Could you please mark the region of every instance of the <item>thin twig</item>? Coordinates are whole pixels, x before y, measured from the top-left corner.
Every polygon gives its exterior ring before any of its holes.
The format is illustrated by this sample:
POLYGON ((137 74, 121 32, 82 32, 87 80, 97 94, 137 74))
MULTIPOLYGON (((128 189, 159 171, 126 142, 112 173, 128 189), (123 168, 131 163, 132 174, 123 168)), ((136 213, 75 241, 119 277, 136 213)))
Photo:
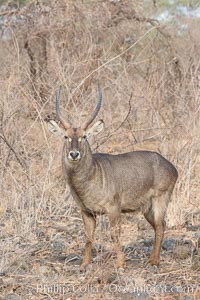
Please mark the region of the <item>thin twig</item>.
POLYGON ((88 78, 94 74, 96 72, 97 72, 104 67, 109 64, 113 61, 119 58, 127 52, 134 47, 135 47, 151 32, 155 29, 156 29, 160 26, 155 26, 150 29, 141 37, 135 42, 132 44, 127 48, 120 53, 104 63, 102 65, 95 69, 86 76, 79 84, 74 91, 73 93, 74 95, 76 91, 80 89, 80 88, 88 78))
POLYGON ((131 101, 133 94, 131 93, 128 104, 129 106, 128 112, 127 113, 124 119, 117 128, 115 128, 112 132, 108 134, 107 138, 102 142, 99 144, 97 144, 96 148, 93 150, 96 151, 99 147, 100 146, 106 143, 114 134, 115 133, 122 127, 127 120, 130 114, 132 109, 131 105, 131 101))

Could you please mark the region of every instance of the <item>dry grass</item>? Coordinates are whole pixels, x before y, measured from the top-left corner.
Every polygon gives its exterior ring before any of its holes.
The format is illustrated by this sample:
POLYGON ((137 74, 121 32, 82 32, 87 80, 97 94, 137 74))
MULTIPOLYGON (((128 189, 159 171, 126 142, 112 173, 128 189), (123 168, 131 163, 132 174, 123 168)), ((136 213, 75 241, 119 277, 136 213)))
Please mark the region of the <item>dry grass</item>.
MULTIPOLYGON (((134 286, 155 285, 159 284, 184 287, 193 286, 193 291, 182 291, 183 295, 192 295, 198 299, 199 295, 197 290, 199 267, 199 234, 188 229, 187 225, 200 226, 200 210, 198 192, 200 181, 200 120, 199 116, 200 102, 200 59, 199 50, 200 44, 198 20, 185 19, 181 21, 188 23, 188 31, 178 35, 175 27, 171 23, 164 27, 143 18, 140 0, 133 6, 131 1, 121 1, 116 4, 109 1, 62 1, 47 4, 43 1, 33 2, 25 9, 16 13, 28 16, 25 23, 14 28, 8 24, 13 37, 8 41, 0 40, 0 85, 1 93, 0 116, 0 179, 1 188, 0 207, 0 270, 2 277, 0 288, 2 297, 10 293, 18 294, 23 299, 96 299, 132 299, 130 292, 134 286), (143 264, 147 259, 149 251, 141 242, 152 237, 152 230, 146 224, 142 230, 138 224, 142 222, 138 216, 123 216, 123 232, 122 239, 126 254, 127 266, 123 276, 116 271, 112 258, 106 262, 95 262, 85 275, 79 275, 79 260, 70 260, 72 252, 81 255, 84 243, 84 234, 78 208, 71 198, 62 177, 60 161, 62 142, 47 132, 45 121, 45 116, 54 114, 54 94, 59 84, 63 84, 62 106, 66 116, 78 124, 93 109, 97 97, 96 84, 98 79, 101 83, 103 94, 103 106, 99 116, 105 120, 106 128, 104 133, 91 143, 94 150, 115 153, 138 149, 148 149, 158 151, 175 164, 179 172, 179 178, 167 216, 168 225, 166 235, 169 239, 173 237, 177 240, 174 251, 163 251, 161 267, 155 274, 144 268, 143 264), (73 287, 67 295, 62 296, 63 291, 51 290, 57 283, 62 290, 64 284, 73 287), (190 253, 183 258, 182 243, 185 239, 190 241, 190 253), (89 293, 79 289, 90 285, 94 290, 89 293), (125 287, 129 288, 128 293, 114 289, 125 287), (191 244, 197 249, 197 255, 193 255, 191 244), (129 102, 132 93, 130 113, 129 102), (31 54, 33 60, 30 66, 31 54), (105 284, 110 281, 113 285, 105 284)), ((97 253, 105 252, 109 244, 109 237, 106 217, 100 217, 94 246, 97 253)), ((173 291, 166 296, 162 295, 163 299, 172 299, 178 291, 173 291)), ((149 15, 156 8, 150 2, 149 15)), ((151 293, 154 299, 160 299, 155 291, 151 293)), ((149 296, 143 293, 141 299, 149 296)))

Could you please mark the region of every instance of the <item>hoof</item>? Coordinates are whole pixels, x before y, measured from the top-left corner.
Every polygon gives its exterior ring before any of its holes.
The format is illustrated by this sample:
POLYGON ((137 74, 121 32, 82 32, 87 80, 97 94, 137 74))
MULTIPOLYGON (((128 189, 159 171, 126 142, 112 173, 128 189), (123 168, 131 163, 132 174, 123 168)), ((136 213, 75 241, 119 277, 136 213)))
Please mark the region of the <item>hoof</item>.
POLYGON ((144 267, 150 271, 150 272, 154 273, 158 271, 158 265, 154 264, 152 264, 152 263, 150 260, 148 261, 144 264, 144 267))
POLYGON ((87 270, 88 264, 82 264, 80 267, 80 273, 85 273, 87 270))
POLYGON ((157 266, 158 267, 160 263, 160 261, 155 259, 151 259, 150 257, 150 260, 148 262, 149 265, 153 266, 157 266))
POLYGON ((93 266, 91 261, 87 263, 83 263, 81 264, 79 269, 80 273, 84 273, 89 270, 92 270, 93 266))
POLYGON ((151 259, 151 258, 145 263, 145 267, 149 268, 147 269, 158 270, 159 265, 160 261, 157 259, 151 259))

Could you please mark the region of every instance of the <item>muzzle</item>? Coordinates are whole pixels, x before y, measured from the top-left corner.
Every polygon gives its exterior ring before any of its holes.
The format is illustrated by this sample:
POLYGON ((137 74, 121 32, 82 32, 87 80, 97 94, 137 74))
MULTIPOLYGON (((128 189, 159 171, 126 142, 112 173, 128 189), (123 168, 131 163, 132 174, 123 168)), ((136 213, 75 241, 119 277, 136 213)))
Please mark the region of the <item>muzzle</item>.
POLYGON ((70 151, 68 155, 68 159, 72 161, 75 161, 80 160, 81 156, 79 151, 75 150, 74 151, 70 151))

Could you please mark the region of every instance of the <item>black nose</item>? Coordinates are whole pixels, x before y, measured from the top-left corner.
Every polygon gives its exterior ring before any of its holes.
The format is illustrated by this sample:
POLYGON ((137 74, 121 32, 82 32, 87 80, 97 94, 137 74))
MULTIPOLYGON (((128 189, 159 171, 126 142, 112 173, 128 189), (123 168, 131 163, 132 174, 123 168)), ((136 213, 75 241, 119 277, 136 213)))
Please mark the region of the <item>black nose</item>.
POLYGON ((72 159, 75 159, 73 160, 77 159, 80 154, 79 151, 70 151, 70 153, 69 153, 72 159))

